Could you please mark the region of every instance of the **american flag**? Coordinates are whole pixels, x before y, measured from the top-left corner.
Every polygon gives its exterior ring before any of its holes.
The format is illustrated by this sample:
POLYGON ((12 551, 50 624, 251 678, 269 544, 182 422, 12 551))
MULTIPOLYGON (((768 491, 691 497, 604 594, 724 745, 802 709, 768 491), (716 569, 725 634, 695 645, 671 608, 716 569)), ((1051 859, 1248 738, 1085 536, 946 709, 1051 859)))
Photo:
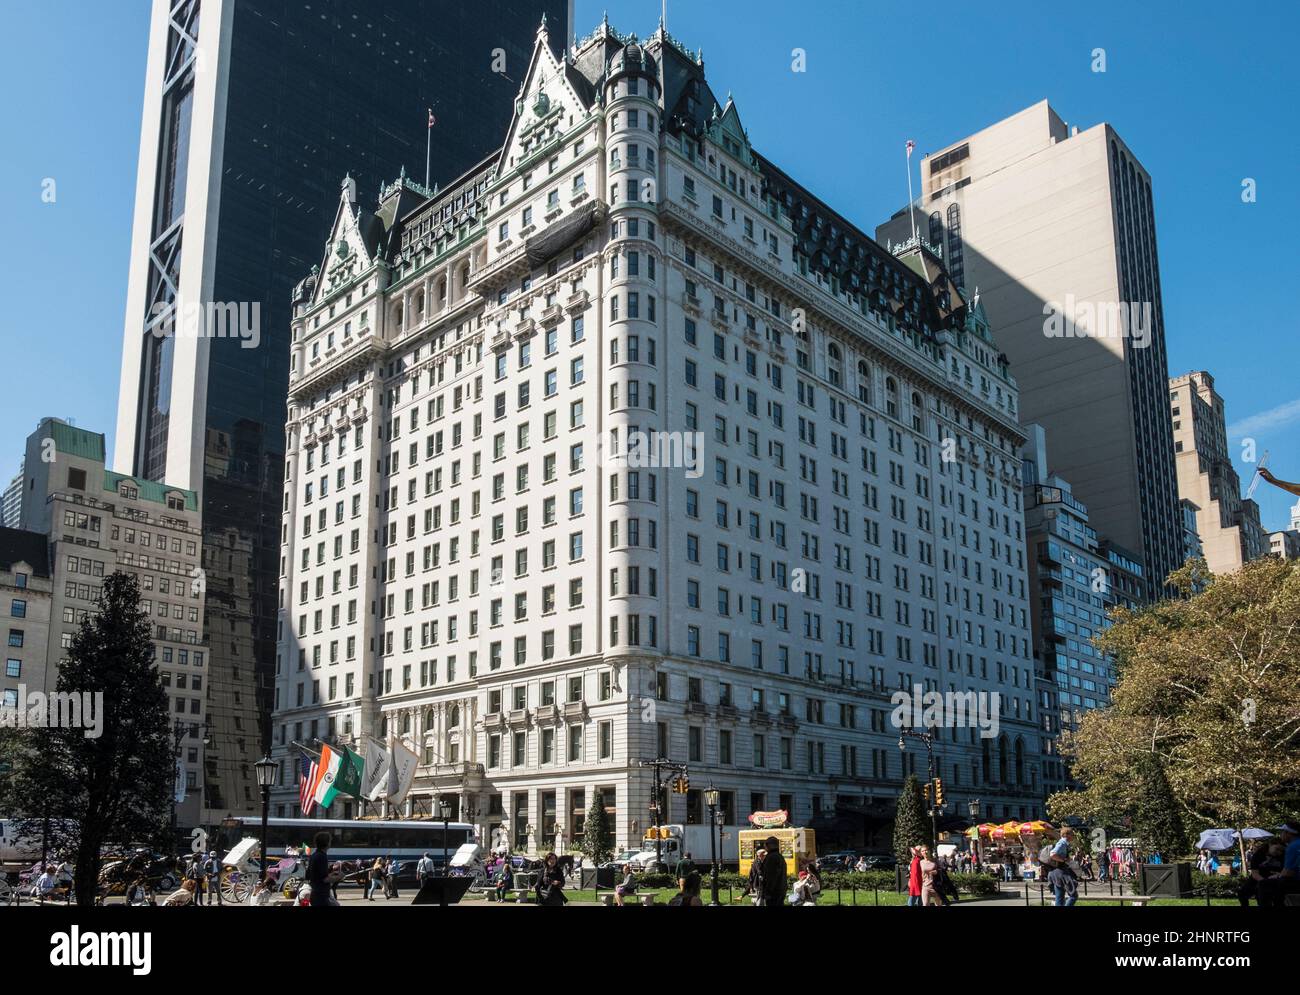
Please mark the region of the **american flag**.
POLYGON ((908 140, 906 143, 906 152, 909 159, 915 148, 915 142, 912 140, 908 140))
POLYGON ((436 123, 436 119, 430 107, 428 110, 428 128, 432 128, 436 123))
POLYGON ((317 772, 317 762, 305 755, 300 758, 300 807, 305 816, 310 815, 315 803, 313 793, 317 772))

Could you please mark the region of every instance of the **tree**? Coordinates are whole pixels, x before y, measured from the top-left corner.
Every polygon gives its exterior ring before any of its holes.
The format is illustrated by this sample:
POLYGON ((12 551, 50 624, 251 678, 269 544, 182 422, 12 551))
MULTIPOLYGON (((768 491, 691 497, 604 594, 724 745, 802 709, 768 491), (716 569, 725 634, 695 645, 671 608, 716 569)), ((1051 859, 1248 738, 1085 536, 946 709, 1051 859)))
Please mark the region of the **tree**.
POLYGON ((610 821, 601 797, 598 793, 593 799, 585 820, 582 850, 584 856, 597 866, 610 860, 614 852, 614 841, 610 821))
POLYGON ((1138 756, 1135 765, 1137 776, 1134 786, 1133 834, 1138 841, 1139 847, 1145 854, 1158 853, 1166 860, 1185 854, 1190 847, 1177 801, 1165 776, 1160 758, 1154 752, 1138 756))
POLYGON ((156 840, 167 820, 174 786, 175 760, 166 696, 155 665, 150 618, 141 610, 138 583, 133 576, 117 572, 105 578, 99 602, 72 639, 67 658, 61 664, 47 717, 52 718, 27 731, 16 754, 8 791, 30 821, 24 832, 38 831, 46 814, 57 816, 61 842, 75 852, 75 890, 79 906, 93 905, 104 847, 156 840), (60 714, 55 716, 53 703, 57 698, 60 714))
POLYGON ((910 861, 912 847, 930 842, 930 824, 927 816, 920 784, 915 775, 908 775, 900 791, 896 805, 896 813, 893 834, 893 850, 900 864, 907 865, 910 861))
MULTIPOLYGON (((1062 736, 1062 749, 1084 789, 1053 795, 1048 806, 1054 818, 1073 816, 1115 825, 1127 817, 1138 823, 1140 793, 1132 788, 1152 776, 1152 759, 1167 786, 1183 827, 1241 827, 1266 824, 1287 816, 1300 796, 1300 563, 1271 558, 1252 561, 1234 573, 1208 576, 1203 561, 1192 561, 1168 578, 1183 596, 1136 610, 1114 609, 1112 627, 1095 640, 1098 647, 1115 658, 1117 677, 1110 709, 1087 712, 1076 730, 1062 736)), ((1174 828, 1167 816, 1155 817, 1148 806, 1144 817, 1174 828)))

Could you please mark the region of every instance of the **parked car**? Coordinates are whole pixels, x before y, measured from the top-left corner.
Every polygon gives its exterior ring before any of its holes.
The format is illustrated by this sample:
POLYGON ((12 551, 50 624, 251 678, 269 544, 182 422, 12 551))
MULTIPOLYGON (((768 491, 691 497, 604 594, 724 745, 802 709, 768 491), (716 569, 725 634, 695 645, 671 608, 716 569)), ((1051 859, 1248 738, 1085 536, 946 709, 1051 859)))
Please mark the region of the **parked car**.
POLYGON ((895 856, 891 854, 866 854, 865 859, 868 870, 893 870, 897 865, 897 860, 895 856))
POLYGON ((845 857, 850 858, 851 864, 857 861, 860 851, 854 850, 842 850, 829 853, 819 854, 816 861, 818 870, 823 873, 829 870, 836 871, 846 870, 845 857))
POLYGON ((598 865, 603 868, 613 868, 619 870, 640 854, 640 848, 622 850, 609 861, 598 865))

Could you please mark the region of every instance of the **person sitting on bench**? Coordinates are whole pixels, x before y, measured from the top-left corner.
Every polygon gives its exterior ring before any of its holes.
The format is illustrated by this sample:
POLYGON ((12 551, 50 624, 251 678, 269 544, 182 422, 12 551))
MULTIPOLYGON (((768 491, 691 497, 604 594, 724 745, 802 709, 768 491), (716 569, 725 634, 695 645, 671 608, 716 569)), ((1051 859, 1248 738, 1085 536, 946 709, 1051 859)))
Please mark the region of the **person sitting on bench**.
POLYGON ((617 906, 623 907, 625 897, 636 894, 637 888, 637 882, 635 877, 631 870, 630 865, 624 864, 623 869, 624 877, 622 882, 615 889, 615 901, 617 906))

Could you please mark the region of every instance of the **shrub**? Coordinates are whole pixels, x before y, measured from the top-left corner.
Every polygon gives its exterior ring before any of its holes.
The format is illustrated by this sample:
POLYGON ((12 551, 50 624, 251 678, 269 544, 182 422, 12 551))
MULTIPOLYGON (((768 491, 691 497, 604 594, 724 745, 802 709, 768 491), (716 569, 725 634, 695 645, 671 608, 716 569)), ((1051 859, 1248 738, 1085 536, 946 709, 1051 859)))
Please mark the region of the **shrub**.
POLYGON ((1208 887, 1211 898, 1236 897, 1242 881, 1240 876, 1223 876, 1215 874, 1205 874, 1193 867, 1192 874, 1192 885, 1194 890, 1202 891, 1208 887))
POLYGON ((998 880, 991 875, 970 873, 950 873, 950 878, 961 893, 978 896, 996 894, 999 890, 998 880))

